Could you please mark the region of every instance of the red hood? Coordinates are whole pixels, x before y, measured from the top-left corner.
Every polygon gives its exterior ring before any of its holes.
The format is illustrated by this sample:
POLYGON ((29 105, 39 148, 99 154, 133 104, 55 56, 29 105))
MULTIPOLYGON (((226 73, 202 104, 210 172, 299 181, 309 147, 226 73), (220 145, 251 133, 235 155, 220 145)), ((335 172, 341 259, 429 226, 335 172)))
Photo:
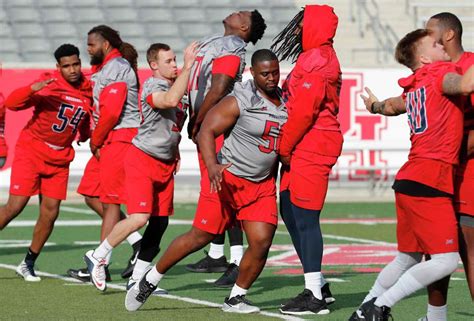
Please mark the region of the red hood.
POLYGON ((53 73, 47 72, 42 74, 39 80, 45 80, 55 78, 56 80, 43 89, 42 92, 46 92, 50 95, 54 95, 59 96, 70 93, 74 93, 80 97, 82 96, 90 100, 92 99, 92 87, 90 82, 83 74, 80 85, 77 87, 72 86, 68 81, 63 78, 60 72, 54 71, 53 73))
POLYGON ((311 49, 320 47, 323 45, 332 45, 338 23, 338 18, 332 7, 325 5, 307 5, 304 10, 302 43, 303 45, 303 52, 311 49))

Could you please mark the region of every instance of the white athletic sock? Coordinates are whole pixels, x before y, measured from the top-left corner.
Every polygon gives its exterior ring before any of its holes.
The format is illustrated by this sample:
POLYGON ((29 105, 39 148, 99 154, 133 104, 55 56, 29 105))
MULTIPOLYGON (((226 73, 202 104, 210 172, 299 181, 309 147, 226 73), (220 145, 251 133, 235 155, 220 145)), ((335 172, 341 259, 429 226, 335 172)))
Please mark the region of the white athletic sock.
POLYGON ((209 252, 208 254, 211 258, 216 259, 220 258, 220 257, 224 256, 224 244, 217 244, 211 243, 210 246, 209 252))
POLYGON ((367 295, 364 299, 362 303, 368 302, 369 301, 374 298, 381 296, 387 289, 382 286, 381 285, 378 281, 378 278, 374 283, 371 289, 367 295))
POLYGON ((309 273, 304 273, 305 284, 305 288, 311 290, 311 291, 316 298, 320 300, 322 299, 321 288, 321 272, 311 272, 309 273))
POLYGON ((137 280, 141 279, 141 278, 147 269, 150 265, 151 262, 147 262, 139 259, 138 258, 135 264, 132 276, 132 279, 137 280))
POLYGON ((105 260, 107 266, 110 264, 112 255, 113 252, 111 251, 106 255, 105 260))
POLYGON ((321 276, 321 287, 322 287, 327 283, 328 283, 325 279, 322 273, 321 274, 320 278, 321 276))
POLYGON ((127 238, 127 242, 131 245, 132 245, 141 240, 142 238, 141 234, 137 232, 132 232, 127 238))
POLYGON ((146 280, 150 283, 155 285, 159 285, 158 284, 164 275, 164 274, 159 273, 156 268, 156 266, 154 266, 149 272, 146 276, 146 280))
POLYGON ((236 284, 234 284, 234 285, 229 296, 229 299, 239 295, 246 295, 248 291, 248 289, 244 289, 240 287, 236 284))
POLYGON ((107 255, 111 252, 113 248, 110 244, 106 238, 95 250, 93 254, 94 257, 99 260, 104 259, 105 259, 107 255))
POLYGON ((447 305, 439 306, 433 306, 429 304, 428 303, 427 313, 427 317, 428 321, 447 321, 447 305))
POLYGON ((241 245, 235 245, 230 247, 230 263, 233 263, 239 266, 243 255, 243 246, 241 245))
POLYGON ((425 287, 420 283, 408 272, 404 273, 397 283, 380 296, 379 296, 375 302, 375 305, 380 306, 384 306, 391 307, 403 298, 425 287))

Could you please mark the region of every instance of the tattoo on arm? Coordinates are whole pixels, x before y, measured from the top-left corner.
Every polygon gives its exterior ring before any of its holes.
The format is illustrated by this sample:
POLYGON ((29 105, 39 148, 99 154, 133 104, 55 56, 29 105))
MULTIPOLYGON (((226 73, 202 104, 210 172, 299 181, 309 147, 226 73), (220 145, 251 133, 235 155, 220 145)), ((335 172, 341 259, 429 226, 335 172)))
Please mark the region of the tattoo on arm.
POLYGON ((374 102, 372 105, 372 112, 375 114, 384 114, 384 111, 386 106, 385 101, 380 101, 382 102, 374 102))
POLYGON ((462 76, 459 75, 454 73, 449 73, 444 76, 442 84, 442 89, 444 94, 451 95, 453 95, 462 94, 461 81, 462 76))

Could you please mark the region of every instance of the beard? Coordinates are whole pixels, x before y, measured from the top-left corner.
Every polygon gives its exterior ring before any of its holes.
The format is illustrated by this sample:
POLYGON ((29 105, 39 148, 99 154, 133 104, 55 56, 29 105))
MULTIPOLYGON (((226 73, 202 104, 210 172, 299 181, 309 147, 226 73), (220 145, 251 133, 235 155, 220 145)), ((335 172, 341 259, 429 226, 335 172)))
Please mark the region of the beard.
POLYGON ((101 65, 104 59, 104 55, 103 52, 97 52, 95 55, 91 56, 90 63, 92 65, 101 65))

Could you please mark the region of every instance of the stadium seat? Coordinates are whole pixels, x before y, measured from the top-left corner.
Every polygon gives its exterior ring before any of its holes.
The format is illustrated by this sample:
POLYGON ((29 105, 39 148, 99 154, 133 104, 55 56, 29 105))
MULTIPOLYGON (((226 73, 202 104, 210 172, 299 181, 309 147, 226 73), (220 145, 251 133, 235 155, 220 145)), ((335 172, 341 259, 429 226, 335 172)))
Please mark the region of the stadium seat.
POLYGON ((235 3, 233 4, 236 5, 240 8, 255 8, 260 7, 271 6, 271 3, 266 4, 265 0, 241 0, 233 2, 235 3))
POLYGON ((158 22, 163 22, 174 21, 174 17, 172 12, 170 9, 166 8, 143 8, 139 9, 139 20, 143 22, 147 22, 154 23, 158 24, 158 22))
POLYGON ((36 21, 40 21, 40 17, 41 18, 39 13, 36 9, 28 7, 14 7, 16 8, 12 8, 8 11, 7 11, 9 19, 14 22, 25 22, 36 21))
POLYGON ((36 3, 41 7, 48 8, 54 8, 65 7, 67 2, 69 2, 66 0, 41 0, 36 3))
POLYGON ((81 50, 81 46, 85 43, 85 39, 80 39, 76 36, 66 37, 61 37, 57 36, 59 37, 52 38, 50 42, 50 46, 52 50, 53 51, 59 47, 60 45, 69 43, 79 47, 80 51, 80 56, 85 57, 87 57, 87 53, 85 50, 81 50))
POLYGON ((179 34, 179 28, 177 24, 171 23, 160 23, 158 24, 147 24, 146 29, 146 35, 149 37, 153 38, 157 38, 156 42, 157 41, 160 41, 160 37, 165 36, 175 36, 179 34))
MULTIPOLYGON (((5 20, 1 20, 0 25, 0 37, 2 36, 11 37, 12 33, 12 31, 10 25, 5 22, 5 20)), ((0 42, 0 44, 1 44, 3 45, 4 44, 0 42)))
POLYGON ((150 45, 152 42, 156 42, 158 41, 169 45, 175 52, 175 53, 180 52, 182 52, 185 47, 187 44, 182 38, 174 37, 162 37, 159 39, 155 39, 150 42, 150 45))
POLYGON ((79 7, 86 8, 90 8, 99 7, 99 1, 95 0, 75 0, 71 1, 68 1, 68 5, 75 8, 79 7))
POLYGON ((47 36, 54 38, 59 37, 73 37, 77 36, 77 32, 76 28, 73 24, 67 23, 51 23, 46 25, 46 32, 47 36))
POLYGON ((231 0, 221 0, 217 1, 213 0, 201 0, 201 2, 202 6, 210 8, 222 7, 227 8, 232 8, 235 1, 231 0))
POLYGON ((120 7, 133 7, 134 3, 134 1, 132 0, 102 0, 101 2, 102 6, 107 8, 120 7))
POLYGON ((206 21, 213 22, 222 22, 222 20, 230 14, 232 13, 232 10, 229 10, 229 8, 214 8, 210 7, 205 9, 206 17, 206 21))
POLYGON ((204 37, 212 34, 212 30, 211 26, 207 23, 184 23, 180 24, 181 35, 188 38, 196 39, 204 37))
POLYGON ((34 0, 5 0, 3 2, 6 7, 33 7, 36 1, 34 0))
POLYGON ((16 52, 18 49, 18 42, 14 39, 7 37, 0 37, 0 43, 2 44, 0 47, 0 53, 7 52, 16 52))
POLYGON ((200 5, 199 0, 172 0, 174 1, 169 1, 169 5, 173 7, 184 8, 196 7, 200 7, 200 5))
POLYGON ((54 63, 56 62, 54 56, 51 52, 24 52, 23 57, 25 61, 29 61, 47 63, 54 63))
POLYGON ((111 27, 119 31, 120 35, 123 37, 141 37, 145 35, 145 29, 143 25, 141 24, 126 22, 118 22, 110 24, 111 27))
MULTIPOLYGON (((49 43, 45 38, 38 37, 36 38, 23 38, 19 40, 20 46, 22 52, 29 52, 27 53, 36 52, 42 52, 51 54, 51 49, 49 43)), ((30 60, 33 61, 35 60, 30 60)))
POLYGON ((88 8, 77 8, 75 9, 74 10, 73 19, 78 22, 93 22, 99 24, 103 24, 105 20, 104 14, 100 10, 88 8))
POLYGON ((167 0, 134 0, 134 4, 138 7, 143 8, 141 7, 154 8, 161 8, 165 6, 168 2, 167 0))
POLYGON ((138 12, 133 8, 107 8, 109 9, 105 9, 105 16, 110 17, 111 21, 118 22, 132 22, 136 24, 139 20, 138 16, 138 12))
POLYGON ((16 36, 21 37, 35 37, 42 36, 44 35, 44 31, 42 25, 39 23, 16 23, 14 28, 15 34, 16 36))
POLYGON ((204 10, 203 10, 199 8, 184 8, 182 9, 175 9, 174 12, 174 16, 176 20, 176 21, 183 22, 203 22, 207 21, 206 19, 204 10))
POLYGON ((43 8, 41 12, 42 12, 42 16, 43 20, 44 21, 48 23, 53 22, 67 22, 71 21, 71 16, 70 11, 63 7, 59 7, 55 8, 43 8))
POLYGON ((3 63, 18 62, 22 62, 23 60, 21 56, 15 51, 16 52, 1 52, 0 50, 0 61, 3 63))
POLYGON ((277 22, 284 22, 288 23, 296 14, 299 11, 295 8, 274 8, 273 11, 273 19, 277 22))

